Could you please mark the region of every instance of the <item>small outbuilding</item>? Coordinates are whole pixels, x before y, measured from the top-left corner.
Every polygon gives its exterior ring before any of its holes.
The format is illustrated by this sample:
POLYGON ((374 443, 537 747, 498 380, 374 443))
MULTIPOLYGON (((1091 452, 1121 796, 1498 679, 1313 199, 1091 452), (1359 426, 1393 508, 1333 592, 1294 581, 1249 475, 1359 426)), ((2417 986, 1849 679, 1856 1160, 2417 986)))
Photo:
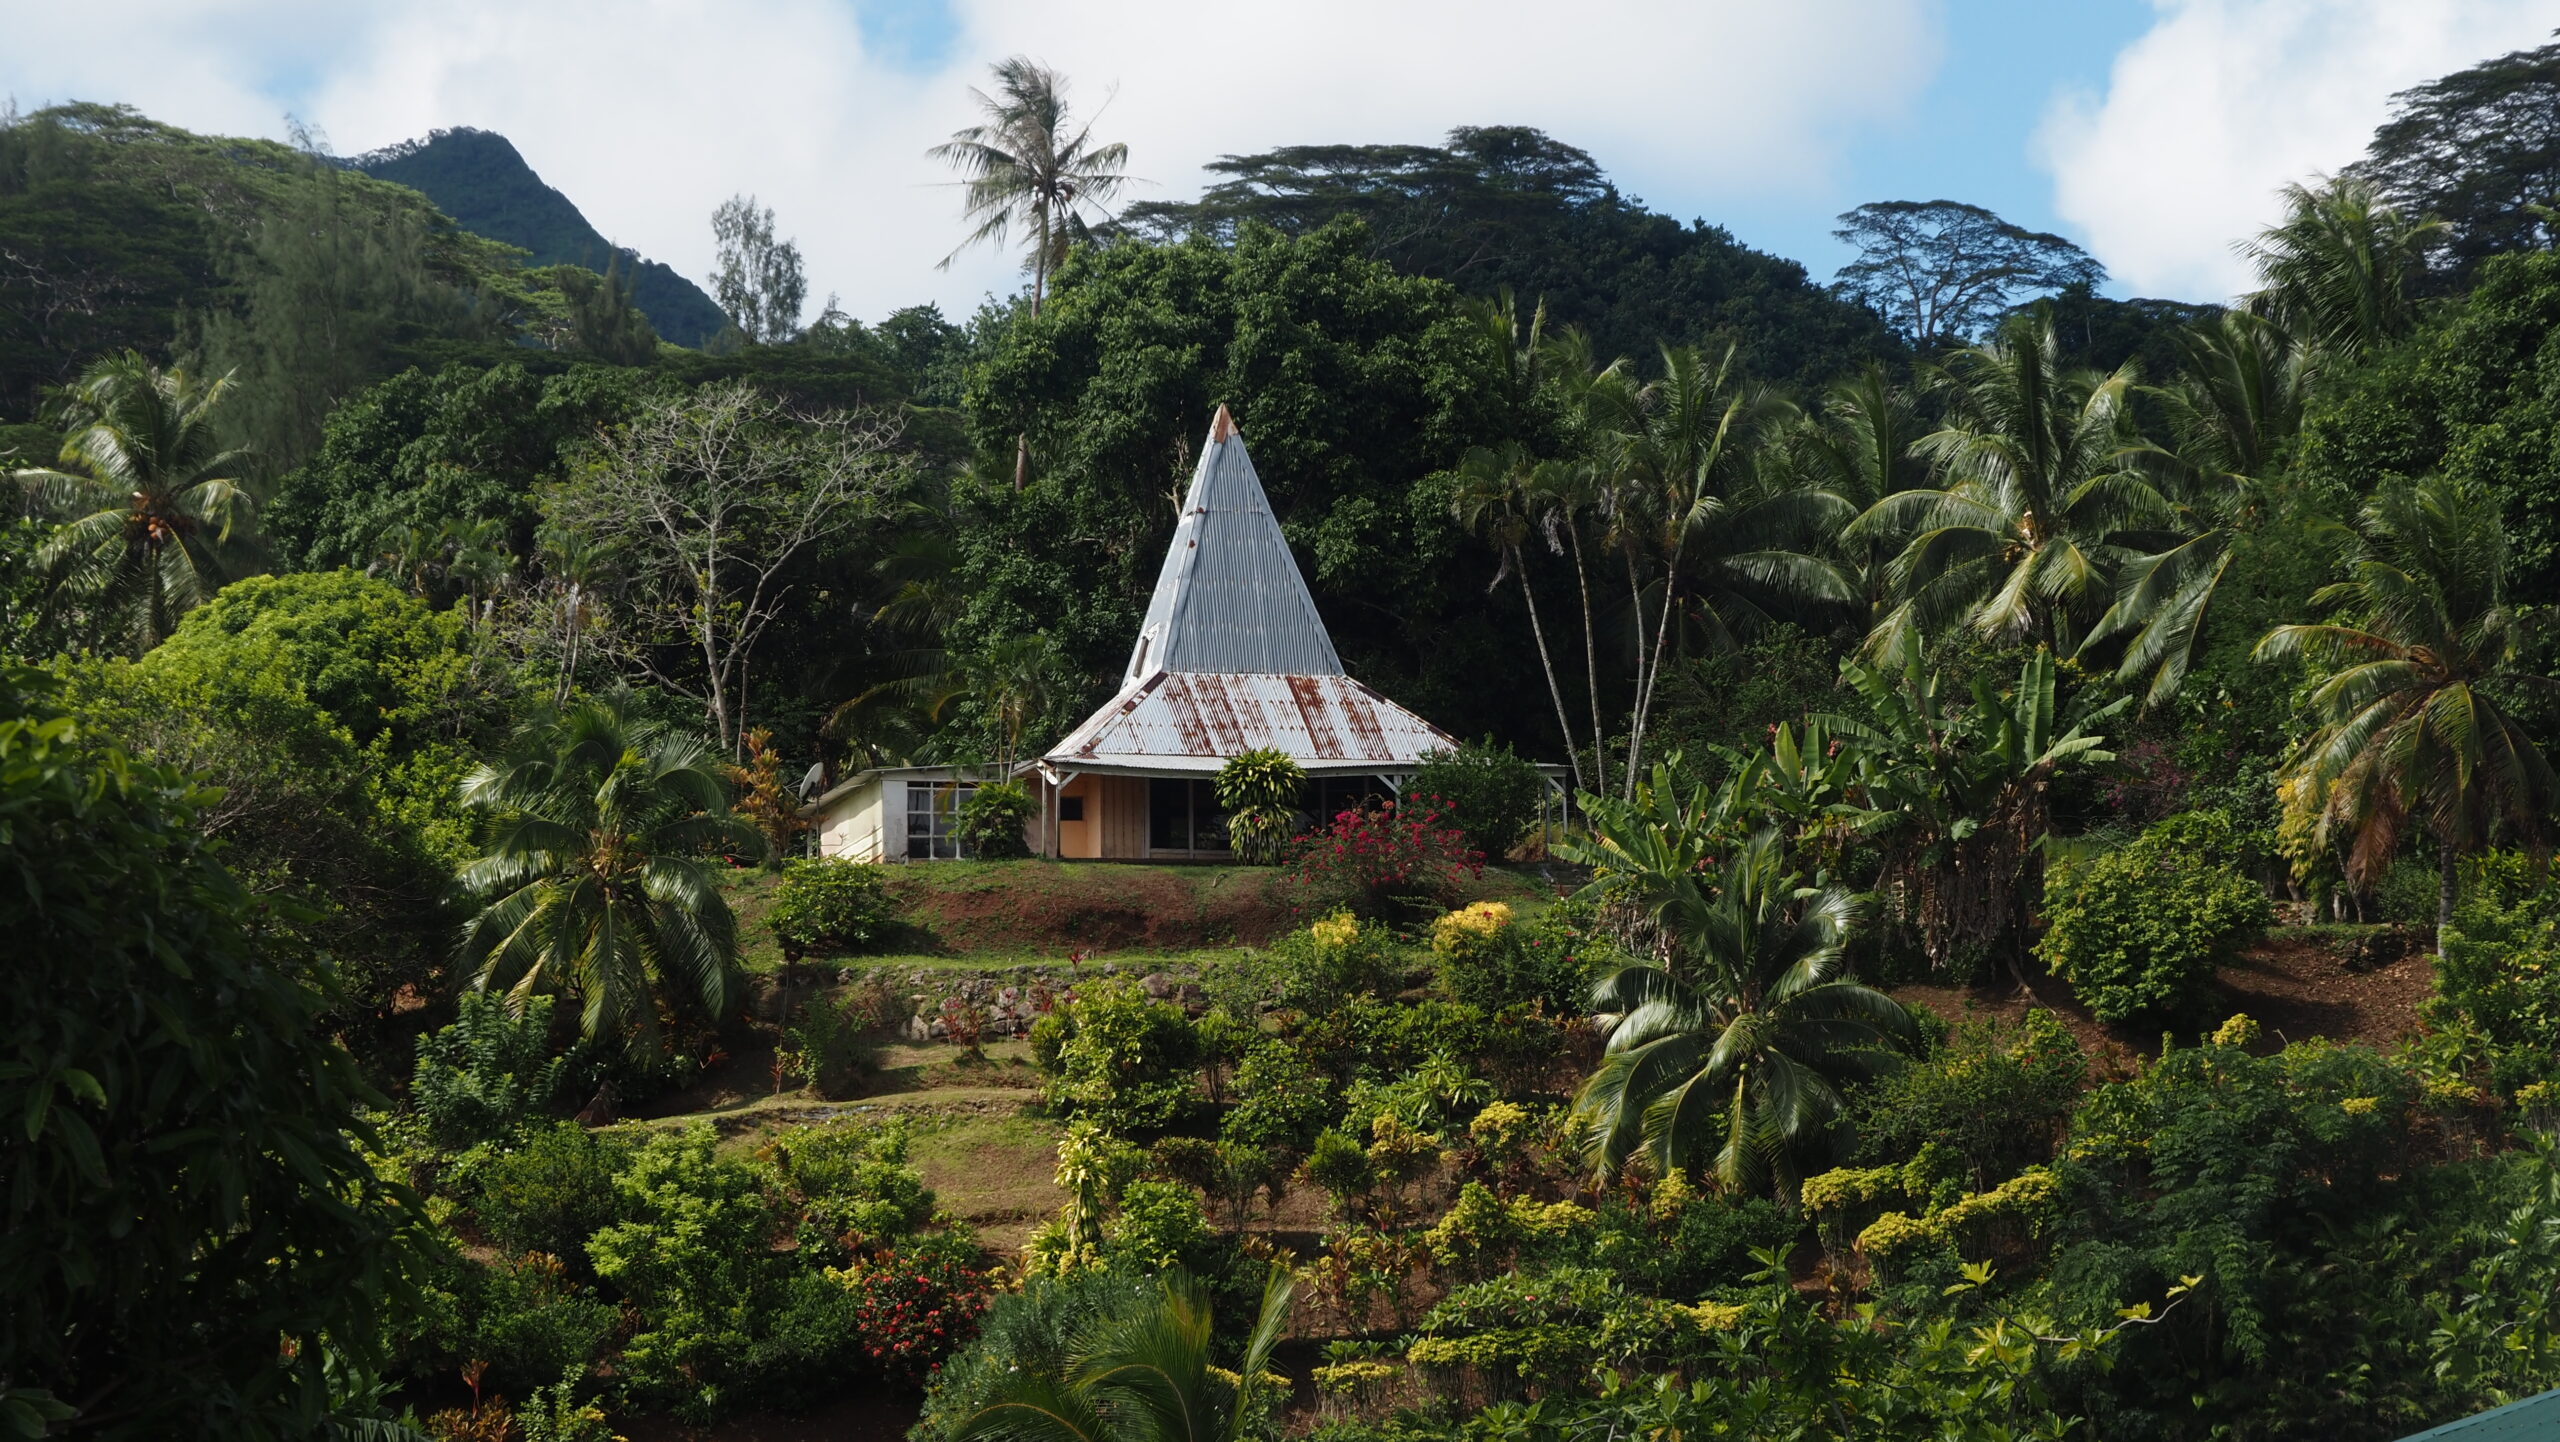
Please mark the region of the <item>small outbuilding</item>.
POLYGON ((861 861, 912 861, 960 859, 964 853, 957 836, 958 810, 980 783, 998 778, 994 768, 921 766, 872 768, 853 775, 817 796, 803 811, 811 821, 817 855, 861 861))

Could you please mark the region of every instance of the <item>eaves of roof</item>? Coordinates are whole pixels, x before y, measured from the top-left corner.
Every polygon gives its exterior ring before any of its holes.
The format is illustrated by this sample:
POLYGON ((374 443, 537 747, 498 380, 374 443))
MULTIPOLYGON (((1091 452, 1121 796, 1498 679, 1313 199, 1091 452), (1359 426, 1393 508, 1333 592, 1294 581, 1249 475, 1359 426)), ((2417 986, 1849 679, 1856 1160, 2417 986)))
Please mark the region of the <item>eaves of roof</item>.
POLYGON ((1458 745, 1450 735, 1345 675, 1158 672, 1124 689, 1041 759, 1056 770, 1166 774, 1211 773, 1245 750, 1270 749, 1288 755, 1309 773, 1364 774, 1409 770, 1429 753, 1458 745))

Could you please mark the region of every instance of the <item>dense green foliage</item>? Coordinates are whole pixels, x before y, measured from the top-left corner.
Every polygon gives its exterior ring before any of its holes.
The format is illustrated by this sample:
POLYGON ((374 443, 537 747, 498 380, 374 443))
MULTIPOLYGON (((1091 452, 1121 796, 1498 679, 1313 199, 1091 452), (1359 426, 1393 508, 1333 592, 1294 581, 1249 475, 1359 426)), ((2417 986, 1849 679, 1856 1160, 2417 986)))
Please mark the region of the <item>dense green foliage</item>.
POLYGON ((459 618, 430 612, 378 580, 339 572, 244 579, 189 615, 175 635, 137 662, 93 661, 66 668, 67 697, 87 725, 139 755, 184 768, 224 790, 201 824, 228 845, 227 862, 251 887, 295 903, 276 923, 334 960, 345 983, 343 1008, 370 1026, 387 1025, 405 987, 426 990, 442 975, 449 948, 444 895, 453 868, 467 853, 468 821, 455 792, 473 753, 503 722, 509 689, 475 658, 459 618))
MULTIPOLYGON (((553 1439, 835 1402, 928 1393, 921 1437, 1154 1434, 1169 1401, 1222 1442, 1283 1430, 1254 1317, 1279 1260, 1296 1288, 1283 1369, 1343 1442, 1622 1436, 2382 1438, 2560 1380, 2554 890, 2531 859, 2553 822, 2551 360, 2560 286, 2540 210, 2549 54, 2527 52, 2414 91, 2356 174, 2287 190, 2232 309, 2099 296, 2085 255, 1954 202, 1876 201, 1843 218, 1863 254, 1839 289, 1619 196, 1584 154, 1525 129, 1459 130, 1444 147, 1309 147, 1233 159, 1203 201, 1101 216, 1130 159, 1036 61, 1010 59, 953 145, 972 242, 1024 248, 1029 284, 956 326, 928 307, 807 322, 800 249, 748 195, 715 217, 725 319, 704 353, 658 342, 624 259, 539 265, 317 149, 212 141, 86 105, 0 125, 0 442, 29 506, 0 535, 0 648, 48 668, 1 683, 0 822, 35 983, 0 1070, 11 1129, 0 1413, 108 1435, 378 1433, 407 1407, 439 1437, 553 1439), (1196 915, 1153 915, 1160 875, 998 860, 907 879, 838 859, 766 873, 851 771, 950 762, 966 803, 887 816, 890 834, 993 857, 1041 813, 1028 762, 1113 688, 1210 414, 1239 416, 1276 515, 1349 671, 1456 734, 1484 736, 1355 804, 1278 752, 1233 757, 1214 788, 1240 849, 1291 864, 1184 877, 1196 915), (2219 965, 2276 917, 2402 925, 2286 930, 2248 960, 2300 983, 2232 1018, 2219 965), (1950 1025, 1880 985, 2002 1006, 1998 968, 2054 1009, 1950 1025), (1069 954, 1002 973, 980 936, 1029 922, 1069 954), (1275 940, 1208 958, 1139 952, 1166 925, 1275 940), (999 1265, 924 1182, 956 1172, 952 1208, 1032 1235, 999 1265), (912 946, 944 953, 845 978, 804 957, 912 946), (1541 833, 1536 759, 1574 777, 1570 811, 1541 833), (1034 1138, 1056 1140, 1054 1214, 1020 1174, 1034 1138)), ((594 236, 495 136, 446 135, 371 163, 447 175, 556 262, 594 236)))
POLYGON ((86 1411, 113 1397, 87 1424, 94 1436, 262 1438, 308 1431, 379 1365, 392 1322, 386 1309, 418 1262, 413 1200, 365 1165, 360 1108, 377 1101, 349 1055, 318 1030, 330 983, 327 969, 277 944, 257 901, 223 868, 195 822, 213 795, 87 737, 49 701, 41 676, 15 667, 0 672, 0 861, 12 878, 5 922, 28 993, 0 1032, 0 1097, 13 1121, 0 1145, 10 1183, 0 1235, 0 1346, 11 1390, 48 1391, 86 1411))
POLYGON ((611 1360, 620 1396, 707 1420, 757 1398, 771 1402, 810 1397, 848 1375, 909 1381, 921 1368, 918 1350, 938 1351, 969 1331, 980 1305, 982 1254, 968 1233, 935 1225, 933 1197, 907 1164, 904 1130, 811 1130, 757 1158, 719 1157, 708 1126, 605 1141, 566 1125, 527 1133, 512 1147, 480 1161, 470 1207, 481 1225, 516 1252, 492 1264, 452 1253, 431 1285, 428 1314, 443 1319, 410 1341, 405 1361, 421 1368, 480 1358, 509 1386, 540 1385, 611 1360))
POLYGON ((2560 521, 2546 487, 2537 484, 2560 431, 2560 396, 2553 391, 2550 357, 2560 328, 2560 256, 2545 252, 2496 259, 2483 267, 2479 286, 2435 326, 2321 387, 2303 421, 2301 469, 2306 480, 2343 499, 2364 496, 2386 481, 2438 474, 2479 485, 2500 499, 2516 553, 2510 567, 2519 597, 2539 601, 2560 594, 2560 521))
POLYGON ((1754 373, 1814 385, 1898 348, 1876 317, 1826 294, 1799 265, 1743 246, 1719 225, 1681 223, 1621 194, 1586 152, 1527 127, 1489 126, 1454 129, 1443 146, 1296 146, 1256 155, 1223 157, 1208 168, 1227 177, 1192 203, 1143 202, 1127 208, 1127 224, 1142 234, 1235 239, 1257 223, 1302 236, 1349 217, 1363 221, 1367 253, 1407 273, 1448 281, 1480 296, 1504 290, 1544 300, 1559 327, 1580 327, 1604 354, 1641 354, 1663 343, 1717 348, 1738 341, 1754 373))
POLYGON ((1416 797, 1435 798, 1446 810, 1448 820, 1460 833, 1468 849, 1489 859, 1505 859, 1530 832, 1547 800, 1548 785, 1530 761, 1517 755, 1510 747, 1488 741, 1429 753, 1405 784, 1405 790, 1416 797))
POLYGON ((1031 854, 1030 828, 1039 820, 1039 806, 1026 786, 1018 782, 1002 781, 978 784, 961 807, 955 835, 968 856, 986 859, 1014 858, 1031 854))
POLYGON ((2528 860, 2511 854, 2492 857, 2438 938, 2436 1020, 2457 1037, 2467 1031, 2486 1044, 2492 1084, 2500 1094, 2512 1095, 2524 1087, 2560 1079, 2551 1039, 2560 1033, 2560 933, 2555 933, 2555 904, 2560 897, 2544 879, 2532 876, 2528 860))
POLYGON ((630 405, 632 382, 616 370, 580 366, 548 379, 513 363, 434 372, 407 370, 331 411, 314 458, 281 479, 260 519, 272 544, 289 562, 312 567, 369 565, 389 543, 395 528, 431 529, 456 522, 497 521, 511 545, 529 546, 537 519, 532 495, 537 485, 562 478, 565 449, 630 405))
POLYGON ((2129 844, 2048 872, 2043 913, 2047 929, 2038 949, 2041 957, 2102 1020, 2113 1021, 2176 1015, 2190 1005, 2218 966, 2273 918, 2264 891, 2243 872, 2244 846, 2227 816, 2193 811, 2155 823, 2129 844))
POLYGON ((1110 1131, 1148 1135, 1167 1128, 1188 1110, 1195 1041, 1181 1010, 1152 1000, 1132 986, 1098 986, 1044 1018, 1032 1030, 1034 1057, 1049 1078, 1048 1100, 1065 1115, 1090 1120, 1110 1131))
POLYGON ((786 862, 767 922, 788 953, 858 954, 881 947, 897 922, 896 906, 888 895, 880 865, 841 858, 805 858, 786 862))
POLYGON ((431 1142, 455 1150, 507 1138, 549 1106, 561 1091, 569 1059, 550 1054, 552 997, 529 998, 518 1016, 504 998, 477 993, 460 998, 456 1021, 419 1040, 417 1061, 410 1082, 410 1100, 431 1142))

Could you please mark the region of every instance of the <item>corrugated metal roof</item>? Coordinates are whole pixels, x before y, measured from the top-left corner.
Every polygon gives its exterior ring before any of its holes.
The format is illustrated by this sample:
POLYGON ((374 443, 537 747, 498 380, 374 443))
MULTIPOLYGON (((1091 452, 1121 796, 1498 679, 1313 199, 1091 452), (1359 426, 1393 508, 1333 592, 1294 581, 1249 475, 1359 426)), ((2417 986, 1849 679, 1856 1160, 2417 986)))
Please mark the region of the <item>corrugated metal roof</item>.
POLYGON ((1455 747, 1454 738, 1345 675, 1176 673, 1158 672, 1126 688, 1043 758, 1048 765, 1063 771, 1215 772, 1227 760, 1247 750, 1270 748, 1287 753, 1308 771, 1362 774, 1409 769, 1427 752, 1455 747))
POLYGON ((2456 1439, 2460 1442, 2545 1442, 2560 1435, 2560 1390, 2553 1390, 2406 1437, 2401 1442, 2419 1442, 2423 1439, 2456 1439))
POLYGON ((1180 673, 1340 675, 1341 664, 1231 417, 1224 405, 1219 406, 1123 679, 1132 685, 1159 671, 1180 673))

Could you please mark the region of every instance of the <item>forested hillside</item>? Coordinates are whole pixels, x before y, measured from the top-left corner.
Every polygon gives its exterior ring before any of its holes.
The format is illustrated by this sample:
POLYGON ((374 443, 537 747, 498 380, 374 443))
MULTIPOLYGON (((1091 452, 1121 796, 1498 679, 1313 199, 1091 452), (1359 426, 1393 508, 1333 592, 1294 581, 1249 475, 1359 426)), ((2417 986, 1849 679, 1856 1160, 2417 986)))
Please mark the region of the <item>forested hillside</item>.
POLYGON ((1128 207, 1124 222, 1133 233, 1166 240, 1194 233, 1231 242, 1242 224, 1259 223, 1300 235, 1347 216, 1366 222, 1367 252, 1402 272, 1446 280, 1466 294, 1487 297, 1507 288, 1529 304, 1545 303, 1555 327, 1585 330, 1600 354, 1643 356, 1663 344, 1715 347, 1738 341, 1750 372, 1773 381, 1817 385, 1872 361, 1897 357, 1903 347, 1872 313, 1830 295, 1797 263, 1741 246, 1720 226, 1661 215, 1622 195, 1587 153, 1536 130, 1519 127, 1467 127, 1451 132, 1445 146, 1301 146, 1217 160, 1208 169, 1225 177, 1193 202, 1143 202, 1128 207))
MULTIPOLYGON (((418 191, 297 147, 196 136, 122 109, 70 104, 0 123, 0 899, 23 993, 0 1022, 0 1432, 13 1437, 778 1442, 1593 1442, 1597 1439, 2383 1442, 2560 1385, 2560 509, 2560 265, 2541 191, 2559 159, 2560 45, 2490 60, 2402 95, 2360 165, 2282 193, 2227 304, 2113 296, 2081 247, 1957 199, 1877 198, 1836 219, 1853 259, 1828 281, 1625 199, 1580 150, 1531 130, 1459 129, 1441 146, 1292 147, 1232 158, 1201 200, 1112 209, 1138 160, 1037 60, 1002 61, 948 144, 960 239, 1020 256, 1024 284, 958 320, 929 305, 814 317, 791 219, 742 194, 715 212, 717 344, 662 337, 628 271, 476 234, 418 191), (1446 732, 1355 777, 1309 732, 1092 764, 1143 797, 1132 855, 1067 861, 1069 729, 1166 681, 1124 673, 1189 492, 1241 447, 1260 477, 1258 591, 1295 605, 1272 522, 1351 678, 1446 732)), ((492 136, 450 131, 403 157, 523 182, 483 223, 549 245, 577 214, 492 136)))
POLYGON ((698 347, 715 337, 727 322, 717 305, 699 286, 664 264, 611 244, 563 193, 545 184, 504 136, 462 126, 362 155, 348 162, 355 170, 417 190, 465 230, 527 251, 532 265, 577 265, 598 273, 617 263, 628 276, 632 301, 662 337, 681 346, 698 347))
POLYGON ((0 278, 0 416, 13 424, 36 420, 47 388, 64 385, 92 360, 130 348, 165 356, 185 351, 246 381, 241 432, 296 456, 332 402, 417 357, 508 337, 511 321, 536 304, 505 248, 459 230, 413 191, 337 170, 280 144, 194 136, 123 109, 76 105, 34 113, 0 131, 0 232, 11 262, 0 278))

